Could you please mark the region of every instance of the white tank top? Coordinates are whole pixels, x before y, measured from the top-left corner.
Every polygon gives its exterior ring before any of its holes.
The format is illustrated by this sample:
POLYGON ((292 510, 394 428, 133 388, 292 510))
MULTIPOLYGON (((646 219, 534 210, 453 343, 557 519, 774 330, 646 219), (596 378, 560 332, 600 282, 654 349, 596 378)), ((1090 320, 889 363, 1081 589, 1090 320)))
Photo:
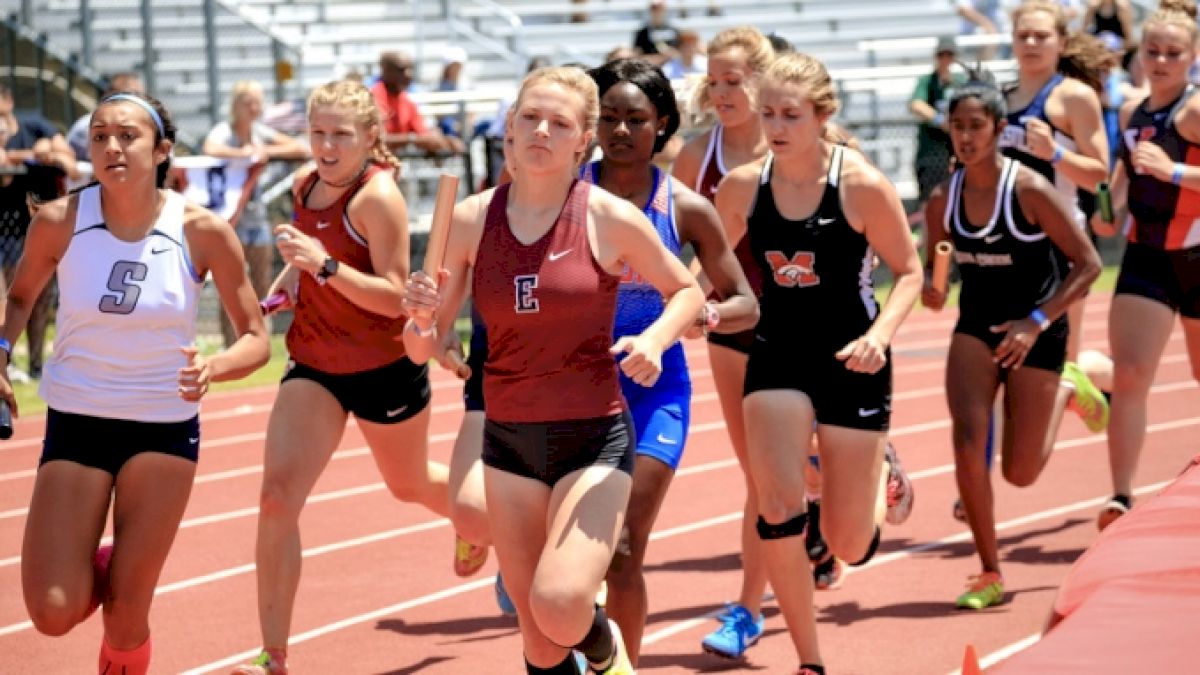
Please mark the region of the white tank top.
POLYGON ((195 343, 197 302, 204 279, 198 279, 190 260, 183 231, 185 200, 178 193, 166 191, 166 201, 150 234, 138 242, 125 242, 114 237, 106 227, 101 210, 99 185, 80 191, 73 237, 57 269, 59 304, 53 353, 45 366, 40 393, 50 408, 64 412, 117 419, 153 422, 179 422, 197 415, 199 403, 183 401, 178 394, 178 371, 187 362, 180 348, 195 343))

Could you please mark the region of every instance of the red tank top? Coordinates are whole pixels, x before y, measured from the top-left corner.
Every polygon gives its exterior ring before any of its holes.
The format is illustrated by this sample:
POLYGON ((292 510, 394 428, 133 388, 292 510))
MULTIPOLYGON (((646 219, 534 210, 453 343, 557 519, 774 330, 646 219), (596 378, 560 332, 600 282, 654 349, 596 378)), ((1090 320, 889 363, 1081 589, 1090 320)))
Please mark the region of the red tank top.
MULTIPOLYGON (((715 197, 720 182, 726 174, 722 150, 723 126, 718 124, 713 127, 706 152, 695 188, 696 192, 715 204, 715 197)), ((744 235, 734 248, 735 255, 757 297, 761 297, 762 289, 762 277, 750 246, 749 237, 744 235)))
POLYGON ((510 229, 506 212, 510 183, 497 188, 489 206, 474 268, 473 297, 487 327, 488 355, 484 367, 484 394, 487 418, 504 422, 544 422, 603 417, 619 413, 623 407, 614 357, 607 352, 611 345, 615 306, 620 277, 606 272, 596 262, 587 236, 587 205, 590 186, 586 181, 575 180, 555 225, 536 242, 526 245, 517 240, 510 229))
MULTIPOLYGON (((368 311, 351 302, 330 285, 319 285, 311 274, 301 274, 294 319, 287 334, 286 343, 290 357, 297 362, 327 373, 344 374, 371 370, 395 362, 405 355, 403 344, 398 340, 405 322, 403 317, 394 319, 368 311)), ((319 177, 314 170, 295 192, 293 225, 303 233, 319 240, 329 254, 341 264, 368 274, 374 273, 366 240, 353 228, 347 213, 348 203, 368 181, 385 167, 373 165, 334 202, 321 210, 310 209, 304 204, 319 177)))

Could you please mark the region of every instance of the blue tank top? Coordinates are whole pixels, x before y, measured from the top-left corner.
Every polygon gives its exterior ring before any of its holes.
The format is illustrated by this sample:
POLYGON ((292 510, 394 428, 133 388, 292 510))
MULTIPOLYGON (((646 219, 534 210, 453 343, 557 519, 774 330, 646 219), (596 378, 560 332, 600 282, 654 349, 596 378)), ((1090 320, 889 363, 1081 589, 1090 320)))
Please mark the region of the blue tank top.
POLYGON ((1053 90, 1066 79, 1062 73, 1056 73, 1043 87, 1025 108, 1007 113, 1007 125, 1001 134, 998 145, 1005 156, 1019 161, 1043 176, 1053 185, 1068 205, 1078 227, 1084 227, 1084 217, 1078 203, 1078 186, 1063 174, 1057 171, 1050 161, 1041 159, 1031 153, 1026 142, 1025 123, 1030 119, 1040 120, 1051 126, 1053 140, 1066 150, 1077 151, 1075 140, 1052 124, 1046 111, 1046 105, 1053 90))
MULTIPOLYGON (((626 265, 619 284, 613 332, 614 340, 622 336, 639 334, 660 317, 665 307, 662 295, 655 287, 626 265)), ((671 177, 652 165, 654 185, 649 201, 643 207, 643 212, 650 221, 663 244, 671 253, 678 257, 682 250, 676 225, 671 177)), ((662 353, 663 372, 654 388, 690 382, 682 343, 677 342, 662 353)), ((596 161, 584 166, 580 174, 585 181, 598 185, 600 176, 600 162, 596 161)), ((621 373, 622 388, 630 385, 641 388, 621 373)))

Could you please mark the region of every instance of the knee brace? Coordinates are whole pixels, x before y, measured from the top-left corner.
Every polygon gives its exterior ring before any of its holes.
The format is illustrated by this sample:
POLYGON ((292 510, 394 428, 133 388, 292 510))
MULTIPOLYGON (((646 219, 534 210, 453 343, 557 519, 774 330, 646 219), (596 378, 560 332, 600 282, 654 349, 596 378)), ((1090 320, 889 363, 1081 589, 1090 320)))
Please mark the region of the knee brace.
POLYGON ((805 531, 808 518, 807 512, 798 515, 783 523, 777 524, 768 523, 760 514, 755 527, 761 540, 774 540, 803 535, 805 531))

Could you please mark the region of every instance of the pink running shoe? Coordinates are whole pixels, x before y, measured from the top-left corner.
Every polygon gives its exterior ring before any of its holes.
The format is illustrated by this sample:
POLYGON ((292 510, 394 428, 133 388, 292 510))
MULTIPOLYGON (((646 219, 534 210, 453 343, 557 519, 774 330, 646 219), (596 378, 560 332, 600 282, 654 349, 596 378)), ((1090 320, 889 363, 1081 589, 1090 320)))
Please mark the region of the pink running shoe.
POLYGON ((911 514, 915 497, 914 486, 901 465, 894 447, 889 440, 885 450, 885 457, 888 464, 887 501, 886 521, 893 525, 899 525, 905 522, 911 514))
POLYGON ((95 552, 92 565, 93 571, 93 588, 88 610, 86 616, 90 617, 100 606, 107 597, 110 588, 109 579, 109 573, 113 551, 113 546, 109 544, 99 547, 95 552))

